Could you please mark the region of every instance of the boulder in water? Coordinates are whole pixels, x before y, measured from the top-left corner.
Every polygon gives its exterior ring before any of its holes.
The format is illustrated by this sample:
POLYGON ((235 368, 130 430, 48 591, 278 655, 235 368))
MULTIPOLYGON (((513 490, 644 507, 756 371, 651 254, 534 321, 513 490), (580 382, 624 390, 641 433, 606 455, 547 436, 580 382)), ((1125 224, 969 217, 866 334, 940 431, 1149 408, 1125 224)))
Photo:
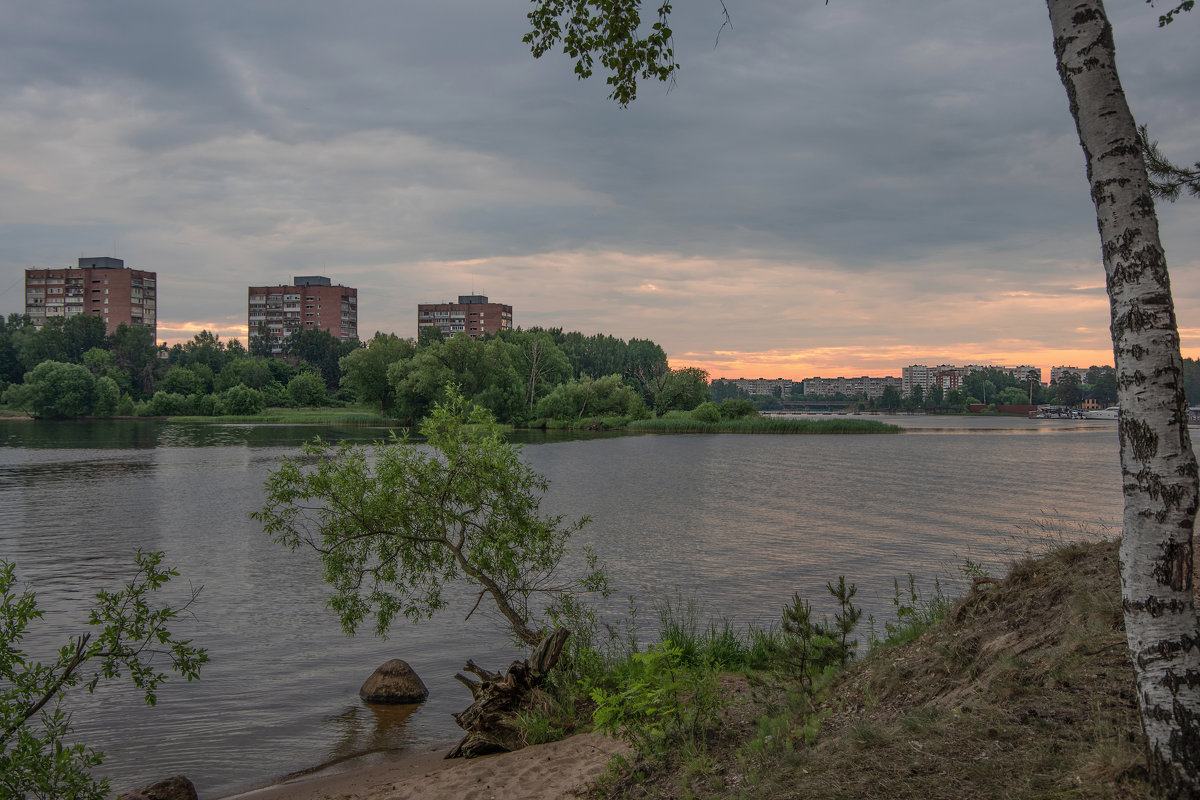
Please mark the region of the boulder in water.
POLYGON ((407 662, 399 659, 392 659, 379 667, 360 688, 359 694, 364 701, 374 703, 401 704, 420 703, 428 697, 428 689, 407 662))
POLYGON ((199 800, 195 787, 189 779, 182 775, 176 775, 141 788, 136 791, 121 795, 120 800, 199 800))

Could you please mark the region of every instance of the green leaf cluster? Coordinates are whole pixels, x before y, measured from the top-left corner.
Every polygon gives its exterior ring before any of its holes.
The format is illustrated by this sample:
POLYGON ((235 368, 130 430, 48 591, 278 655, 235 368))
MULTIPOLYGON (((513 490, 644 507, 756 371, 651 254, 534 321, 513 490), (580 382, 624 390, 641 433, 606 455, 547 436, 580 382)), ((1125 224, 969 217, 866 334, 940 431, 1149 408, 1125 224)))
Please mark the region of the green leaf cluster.
POLYGON ((526 15, 533 29, 522 38, 536 59, 560 45, 563 52, 575 61, 574 73, 582 80, 593 75, 596 58, 607 72, 606 83, 612 88, 609 96, 625 107, 636 98, 638 80, 656 79, 663 82, 672 81, 679 67, 674 58, 673 35, 668 23, 673 4, 663 1, 657 9, 657 20, 644 30, 641 15, 641 0, 534 0, 534 8, 526 15))
POLYGON ((536 645, 543 635, 538 611, 566 592, 595 589, 602 580, 598 571, 573 581, 561 581, 556 572, 569 537, 586 523, 540 513, 540 504, 548 483, 521 460, 519 448, 506 442, 493 416, 451 386, 420 427, 423 445, 406 437, 368 447, 311 442, 299 458, 286 458, 266 482, 267 503, 253 515, 275 541, 289 548, 310 547, 318 553, 332 593, 329 603, 348 634, 373 615, 376 634, 383 636, 398 615, 414 620, 427 618, 446 605, 443 592, 452 583, 465 582, 479 591, 468 618, 485 598, 519 642, 536 645))
POLYGON ((702 745, 721 705, 715 672, 712 667, 685 666, 682 651, 676 646, 665 643, 633 655, 621 666, 621 673, 611 685, 594 687, 590 694, 595 706, 593 719, 598 729, 611 736, 624 738, 645 757, 660 752, 668 742, 680 740, 702 745))
POLYGON ((71 732, 70 714, 62 706, 68 690, 82 685, 90 694, 101 681, 125 676, 142 691, 147 705, 155 704, 157 687, 168 677, 158 666, 164 658, 173 671, 191 681, 208 659, 206 651, 172 635, 166 626, 187 608, 154 605, 152 595, 179 573, 162 565, 162 553, 137 552, 135 575, 119 591, 99 591, 87 622, 92 630, 73 637, 48 664, 34 659, 20 647, 31 623, 44 616, 32 591, 18 591, 15 564, 0 560, 0 797, 69 798, 81 800, 100 800, 108 796, 108 781, 93 777, 90 770, 101 763, 103 755, 82 744, 68 742, 71 732))

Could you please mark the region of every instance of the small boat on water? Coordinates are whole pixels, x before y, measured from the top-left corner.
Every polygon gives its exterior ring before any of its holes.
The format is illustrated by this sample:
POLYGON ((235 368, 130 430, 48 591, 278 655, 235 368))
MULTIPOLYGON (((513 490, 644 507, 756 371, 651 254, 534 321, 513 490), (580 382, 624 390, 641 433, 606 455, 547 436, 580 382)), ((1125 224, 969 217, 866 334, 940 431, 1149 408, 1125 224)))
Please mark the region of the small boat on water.
POLYGON ((1086 412, 1084 416, 1087 419, 1100 419, 1115 420, 1119 419, 1119 405, 1114 405, 1101 410, 1094 410, 1086 412))

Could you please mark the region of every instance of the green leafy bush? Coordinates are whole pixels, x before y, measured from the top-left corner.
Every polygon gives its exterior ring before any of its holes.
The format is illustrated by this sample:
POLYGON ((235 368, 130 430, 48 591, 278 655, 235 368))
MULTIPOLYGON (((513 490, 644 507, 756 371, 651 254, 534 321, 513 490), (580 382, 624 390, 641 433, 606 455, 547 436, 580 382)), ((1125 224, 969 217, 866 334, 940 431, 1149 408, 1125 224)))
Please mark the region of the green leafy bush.
POLYGON ((167 660, 172 670, 191 681, 207 660, 206 651, 172 635, 166 626, 184 610, 152 605, 151 595, 179 573, 161 566, 162 553, 137 553, 135 576, 116 592, 99 591, 87 621, 92 631, 75 637, 59 649, 53 663, 35 661, 19 647, 31 624, 43 616, 32 591, 18 591, 15 564, 0 560, 0 789, 3 798, 70 798, 74 800, 101 800, 109 796, 108 781, 91 776, 91 770, 100 764, 104 755, 81 744, 71 742, 71 717, 62 704, 71 689, 83 686, 90 694, 101 681, 126 676, 143 693, 146 704, 155 704, 157 687, 167 678, 155 661, 167 660))
POLYGON ((668 742, 679 741, 703 745, 708 729, 715 721, 720 704, 715 673, 710 669, 683 666, 681 650, 664 643, 630 657, 617 677, 615 687, 594 687, 590 697, 596 705, 593 718, 598 728, 608 735, 623 738, 646 756, 661 752, 668 742))

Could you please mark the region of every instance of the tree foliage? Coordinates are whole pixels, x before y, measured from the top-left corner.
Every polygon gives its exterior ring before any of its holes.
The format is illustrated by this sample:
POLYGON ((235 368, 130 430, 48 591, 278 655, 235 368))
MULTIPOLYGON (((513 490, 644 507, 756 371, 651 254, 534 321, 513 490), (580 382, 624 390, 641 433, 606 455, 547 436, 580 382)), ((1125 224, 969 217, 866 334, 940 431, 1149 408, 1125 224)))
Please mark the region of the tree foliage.
POLYGON ((37 418, 60 419, 74 418, 91 414, 95 404, 96 379, 88 369, 82 365, 50 361, 43 361, 26 374, 20 403, 37 418))
POLYGON ((1157 198, 1166 199, 1174 203, 1185 189, 1192 196, 1200 197, 1200 161, 1196 162, 1191 169, 1178 167, 1165 156, 1159 148, 1157 140, 1150 140, 1146 125, 1140 125, 1138 129, 1138 137, 1153 195, 1157 198))
POLYGON ((519 642, 536 645, 543 636, 536 598, 552 602, 559 592, 598 587, 599 572, 577 582, 561 582, 555 574, 569 537, 587 521, 542 515, 539 507, 548 482, 522 462, 518 448, 505 442, 492 415, 451 388, 419 428, 427 447, 404 438, 366 448, 345 444, 336 447, 320 441, 307 444, 301 458, 287 458, 267 480, 267 504, 253 515, 273 540, 293 550, 305 546, 318 552, 333 593, 329 602, 347 633, 353 633, 364 620, 374 615, 376 633, 383 636, 398 615, 419 621, 447 605, 443 592, 449 584, 466 582, 479 592, 468 618, 485 598, 519 642))
POLYGON ((352 391, 360 403, 378 403, 383 413, 390 413, 395 403, 395 388, 388 378, 387 371, 390 365, 399 361, 412 358, 416 351, 416 345, 410 340, 402 339, 394 334, 377 332, 365 347, 359 348, 342 357, 339 363, 342 374, 340 385, 352 391))
POLYGON ((0 796, 15 798, 71 798, 75 800, 100 800, 109 796, 107 780, 95 778, 89 773, 104 757, 85 745, 71 742, 71 719, 62 702, 71 689, 83 686, 90 694, 101 682, 126 676, 143 693, 146 704, 154 705, 158 686, 168 677, 159 666, 165 658, 173 671, 191 681, 208 659, 205 650, 172 635, 166 626, 185 609, 152 604, 152 595, 179 573, 161 565, 162 553, 137 553, 135 576, 116 592, 100 591, 88 617, 89 632, 79 634, 62 646, 49 664, 37 661, 20 647, 31 624, 43 616, 32 591, 18 591, 15 564, 0 560, 0 796))
POLYGON ((611 88, 610 97, 624 106, 636 99, 638 78, 672 81, 678 68, 674 58, 672 32, 668 24, 672 3, 665 0, 657 8, 657 20, 644 29, 641 17, 641 0, 535 0, 534 9, 527 14, 532 29, 523 39, 537 58, 561 45, 562 51, 575 61, 574 72, 581 80, 592 76, 597 58, 607 74, 605 81, 611 88))

